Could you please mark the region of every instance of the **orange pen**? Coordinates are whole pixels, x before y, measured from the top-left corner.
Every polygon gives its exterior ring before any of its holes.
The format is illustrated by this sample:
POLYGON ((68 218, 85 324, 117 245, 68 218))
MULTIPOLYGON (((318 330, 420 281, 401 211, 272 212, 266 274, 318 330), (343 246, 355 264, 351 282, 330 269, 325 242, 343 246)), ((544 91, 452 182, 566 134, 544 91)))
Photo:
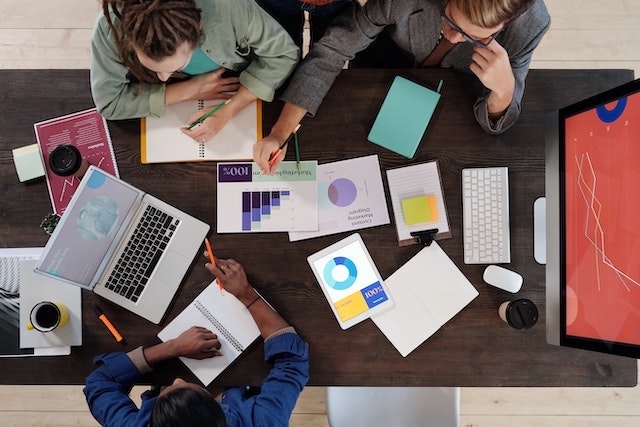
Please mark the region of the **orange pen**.
POLYGON ((280 146, 272 155, 270 158, 269 162, 269 166, 272 166, 275 161, 282 151, 283 148, 288 144, 291 139, 297 132, 301 125, 302 124, 298 124, 295 128, 292 133, 280 146))
MULTIPOLYGON (((210 263, 215 266, 217 267, 217 264, 211 247, 210 243, 206 237, 205 239, 205 244, 209 257, 210 263)), ((218 277, 217 280, 221 294, 223 291, 223 287, 220 279, 218 277)))
POLYGON ((93 307, 94 312, 98 315, 98 317, 108 329, 112 334, 118 343, 124 343, 124 338, 113 325, 110 321, 98 306, 94 304, 93 307))

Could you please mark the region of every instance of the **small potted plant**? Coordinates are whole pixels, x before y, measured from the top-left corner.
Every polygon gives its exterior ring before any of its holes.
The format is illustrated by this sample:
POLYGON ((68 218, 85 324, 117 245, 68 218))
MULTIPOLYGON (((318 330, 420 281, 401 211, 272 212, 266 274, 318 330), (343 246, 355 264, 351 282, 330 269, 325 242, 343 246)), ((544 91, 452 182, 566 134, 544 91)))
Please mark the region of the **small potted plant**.
POLYGON ((42 221, 40 225, 48 235, 51 235, 55 229, 61 217, 58 215, 54 213, 48 213, 42 221))

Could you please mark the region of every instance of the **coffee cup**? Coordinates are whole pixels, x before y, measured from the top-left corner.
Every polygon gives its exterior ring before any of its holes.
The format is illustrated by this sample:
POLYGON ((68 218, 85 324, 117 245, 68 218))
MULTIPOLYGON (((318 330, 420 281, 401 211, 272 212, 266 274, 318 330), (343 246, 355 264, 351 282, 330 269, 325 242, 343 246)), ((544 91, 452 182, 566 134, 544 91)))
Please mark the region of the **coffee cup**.
POLYGON ((57 175, 66 177, 72 175, 81 180, 89 166, 88 161, 84 158, 76 147, 70 144, 61 144, 52 151, 49 157, 49 165, 53 173, 57 175))
POLYGON ((63 303, 44 301, 35 305, 30 312, 30 321, 27 325, 27 330, 36 330, 42 332, 49 332, 65 325, 69 318, 69 313, 67 308, 63 303))
POLYGON ((538 319, 538 311, 536 305, 529 299, 520 298, 512 301, 506 301, 499 306, 498 313, 500 318, 516 330, 526 330, 534 326, 538 319))

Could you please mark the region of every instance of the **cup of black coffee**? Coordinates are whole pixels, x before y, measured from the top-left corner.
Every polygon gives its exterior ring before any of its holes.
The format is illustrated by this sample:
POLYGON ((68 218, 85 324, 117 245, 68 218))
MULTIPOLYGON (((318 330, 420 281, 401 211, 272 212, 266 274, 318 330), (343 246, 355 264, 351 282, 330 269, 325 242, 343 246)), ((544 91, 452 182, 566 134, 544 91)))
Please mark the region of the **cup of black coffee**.
POLYGON ((498 312, 501 319, 515 329, 520 330, 526 330, 534 326, 538 319, 538 310, 535 304, 529 299, 520 298, 512 301, 507 301, 500 305, 498 312))
POLYGON ((76 176, 79 180, 84 175, 89 165, 87 160, 83 158, 78 148, 70 144, 61 144, 52 151, 49 157, 49 165, 53 173, 60 176, 76 176))
POLYGON ((63 304, 56 302, 43 301, 35 305, 30 312, 30 323, 26 325, 28 330, 36 330, 42 332, 49 332, 65 325, 69 318, 68 308, 63 304))

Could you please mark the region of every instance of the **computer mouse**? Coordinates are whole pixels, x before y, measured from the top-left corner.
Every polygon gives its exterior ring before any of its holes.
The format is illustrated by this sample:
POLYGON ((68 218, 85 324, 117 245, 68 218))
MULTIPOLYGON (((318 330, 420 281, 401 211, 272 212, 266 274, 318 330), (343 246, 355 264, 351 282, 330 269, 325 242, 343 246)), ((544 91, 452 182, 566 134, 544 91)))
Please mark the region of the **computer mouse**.
POLYGON ((503 290, 513 293, 519 292, 523 282, 523 279, 521 275, 513 271, 497 265, 488 265, 484 271, 483 278, 488 284, 503 290))

